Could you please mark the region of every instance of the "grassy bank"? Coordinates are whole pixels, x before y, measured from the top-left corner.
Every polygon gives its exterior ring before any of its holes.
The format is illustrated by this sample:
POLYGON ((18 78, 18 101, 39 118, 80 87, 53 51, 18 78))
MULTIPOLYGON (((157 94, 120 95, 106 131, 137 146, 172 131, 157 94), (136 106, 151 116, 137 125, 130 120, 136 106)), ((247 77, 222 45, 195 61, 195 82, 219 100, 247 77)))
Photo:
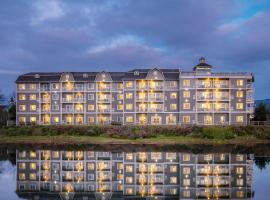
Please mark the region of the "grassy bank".
POLYGON ((135 143, 142 144, 173 144, 177 143, 181 144, 188 143, 193 144, 212 143, 234 143, 238 144, 245 143, 270 143, 270 127, 266 127, 262 126, 258 127, 250 126, 208 126, 210 127, 189 126, 185 127, 181 126, 30 126, 26 127, 0 127, 0 142, 5 143, 48 143, 72 143, 97 144, 101 143, 106 144, 114 143, 121 144, 135 143))

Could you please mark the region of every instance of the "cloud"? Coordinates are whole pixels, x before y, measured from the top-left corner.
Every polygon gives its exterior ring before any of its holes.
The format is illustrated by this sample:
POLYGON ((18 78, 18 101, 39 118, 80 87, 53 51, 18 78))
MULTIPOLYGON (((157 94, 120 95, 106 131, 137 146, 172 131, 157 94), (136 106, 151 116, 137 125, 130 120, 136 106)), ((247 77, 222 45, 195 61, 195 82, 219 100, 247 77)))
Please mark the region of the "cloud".
POLYGON ((43 22, 45 21, 57 19, 62 17, 65 15, 65 11, 63 7, 63 3, 58 0, 38 0, 33 3, 33 7, 35 15, 33 17, 31 23, 33 25, 38 25, 43 22))

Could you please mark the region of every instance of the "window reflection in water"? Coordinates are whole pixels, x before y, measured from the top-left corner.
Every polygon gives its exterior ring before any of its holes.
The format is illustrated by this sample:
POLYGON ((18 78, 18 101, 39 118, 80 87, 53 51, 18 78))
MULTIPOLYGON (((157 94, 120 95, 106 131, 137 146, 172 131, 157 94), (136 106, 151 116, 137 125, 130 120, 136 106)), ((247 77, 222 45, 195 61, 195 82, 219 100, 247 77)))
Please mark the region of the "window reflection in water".
POLYGON ((115 193, 121 198, 130 197, 138 198, 142 197, 146 197, 150 199, 164 199, 168 197, 178 199, 234 199, 251 198, 252 192, 252 178, 253 164, 252 155, 244 154, 219 153, 211 154, 198 154, 175 152, 105 152, 83 151, 60 151, 39 150, 35 151, 17 151, 17 195, 24 197, 36 196, 47 194, 49 199, 52 194, 60 196, 65 199, 72 199, 76 197, 86 199, 111 199, 115 193))

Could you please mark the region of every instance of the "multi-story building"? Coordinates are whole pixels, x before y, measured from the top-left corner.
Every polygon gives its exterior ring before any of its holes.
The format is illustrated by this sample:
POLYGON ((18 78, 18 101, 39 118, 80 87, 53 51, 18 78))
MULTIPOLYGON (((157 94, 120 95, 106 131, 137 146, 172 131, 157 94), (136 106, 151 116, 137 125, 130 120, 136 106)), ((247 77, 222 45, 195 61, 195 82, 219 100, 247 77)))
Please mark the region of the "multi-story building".
POLYGON ((126 72, 74 72, 52 73, 29 73, 19 76, 16 81, 17 87, 17 124, 33 123, 40 124, 108 124, 114 123, 129 124, 155 124, 153 125, 164 124, 170 125, 177 124, 188 124, 219 125, 236 124, 247 125, 252 116, 254 103, 252 86, 253 78, 252 73, 216 73, 212 72, 212 66, 206 63, 204 58, 201 58, 199 64, 194 67, 193 71, 187 72, 177 69, 161 69, 157 68, 149 69, 136 69, 126 72))
POLYGON ((224 153, 197 154, 176 152, 113 152, 79 151, 39 150, 32 151, 29 150, 25 151, 17 151, 16 166, 17 164, 17 194, 25 199, 71 199, 101 199, 103 200, 110 199, 175 199, 252 199, 252 180, 253 164, 252 155, 224 153))

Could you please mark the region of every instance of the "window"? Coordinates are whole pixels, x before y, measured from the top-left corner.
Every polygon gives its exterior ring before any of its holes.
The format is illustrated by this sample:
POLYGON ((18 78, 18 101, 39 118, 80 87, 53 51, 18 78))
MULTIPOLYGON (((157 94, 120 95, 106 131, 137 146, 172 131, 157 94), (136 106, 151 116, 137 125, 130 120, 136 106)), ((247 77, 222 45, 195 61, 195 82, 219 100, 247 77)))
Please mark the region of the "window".
POLYGON ((236 169, 236 173, 239 174, 243 174, 243 167, 237 167, 236 169))
POLYGON ((183 103, 183 109, 190 109, 190 103, 183 103))
POLYGON ((189 198, 190 196, 190 190, 184 190, 183 193, 183 197, 185 198, 189 198))
POLYGON ((187 175, 190 174, 190 167, 183 167, 183 174, 187 175))
POLYGON ((183 97, 186 98, 190 98, 190 91, 183 91, 183 97))
POLYGON ((53 93, 52 95, 52 99, 55 100, 59 100, 59 94, 57 93, 53 93))
POLYGON ((240 115, 238 116, 236 116, 236 122, 239 123, 243 123, 244 121, 244 117, 240 115))
POLYGON ((123 98, 123 94, 117 94, 117 100, 122 100, 123 98))
POLYGON ((36 111, 36 105, 30 105, 30 111, 36 111))
POLYGON ((25 84, 19 84, 18 86, 19 90, 25 90, 26 89, 25 84))
POLYGON ((237 178, 236 182, 237 186, 243 186, 243 179, 241 178, 237 178))
POLYGON ((177 166, 173 165, 175 166, 170 166, 170 172, 172 173, 176 173, 177 171, 177 166))
POLYGON ((176 99, 177 97, 177 93, 175 92, 171 93, 170 94, 170 98, 172 99, 176 99))
POLYGON ((26 95, 22 94, 19 95, 19 100, 26 100, 26 95))
POLYGON ((30 94, 29 99, 32 100, 36 100, 36 94, 30 94))
POLYGON ((25 169, 26 166, 25 163, 19 163, 19 169, 25 169))
POLYGON ((236 109, 243 109, 243 103, 237 103, 236 105, 236 109))
POLYGON ((59 110, 59 105, 55 104, 52 105, 52 110, 57 111, 55 110, 59 110))
POLYGON ((133 188, 126 188, 126 194, 129 195, 133 194, 133 188))
POLYGON ((237 154, 236 157, 236 161, 239 161, 240 162, 244 160, 244 156, 240 154, 237 154))
POLYGON ((26 155, 26 151, 20 151, 19 153, 19 157, 22 158, 24 158, 26 155))
POLYGON ((190 154, 183 154, 183 161, 190 161, 190 154))
POLYGON ((126 104, 126 110, 132 110, 133 108, 133 104, 126 104))
POLYGON ((171 160, 177 159, 176 158, 176 153, 169 152, 167 153, 166 154, 166 159, 171 160))
POLYGON ((19 117, 19 123, 25 123, 26 122, 26 118, 24 117, 19 117))
POLYGON ((133 97, 133 93, 126 93, 126 99, 132 99, 133 97))
POLYGON ((36 152, 34 151, 30 151, 30 156, 31 158, 35 158, 36 156, 36 152))
POLYGON ((35 123, 37 121, 36 117, 30 117, 30 121, 31 123, 35 123))
POLYGON ((123 110, 123 104, 118 104, 117 106, 117 110, 123 110))
POLYGON ((170 177, 170 183, 173 184, 177 184, 177 177, 170 177))
POLYGON ((204 154, 204 159, 205 161, 209 161, 212 160, 212 154, 206 154, 205 156, 204 154))
POLYGON ((133 166, 131 165, 127 165, 126 168, 126 172, 128 173, 132 173, 133 171, 133 166))
POLYGON ((128 116, 127 115, 126 120, 128 123, 132 123, 133 121, 133 116, 128 116))
POLYGON ((121 163, 117 163, 117 169, 119 170, 123 169, 123 164, 121 163))
POLYGON ((93 111, 94 109, 94 105, 93 104, 89 104, 88 107, 88 109, 89 111, 93 111))
POLYGON ((90 170, 94 170, 94 163, 88 163, 87 167, 89 171, 90 170))
POLYGON ((19 105, 19 111, 25 111, 26 110, 26 106, 24 105, 19 105))
POLYGON ((243 91, 237 91, 236 94, 237 98, 243 98, 243 91))
POLYGON ((36 163, 30 163, 30 168, 31 170, 35 170, 36 168, 36 163))
POLYGON ((131 81, 129 81, 125 83, 126 88, 132 88, 133 86, 133 82, 131 81))
POLYGON ((187 80, 183 80, 183 86, 185 87, 189 87, 190 85, 190 80, 186 79, 187 80))
POLYGON ((123 84, 121 83, 117 83, 117 89, 119 90, 123 89, 123 84))
POLYGON ((58 90, 59 88, 59 84, 57 83, 53 83, 52 86, 53 91, 54 90, 58 90))
POLYGON ((25 173, 19 173, 19 180, 25 180, 25 173))
POLYGON ((175 104, 170 104, 170 109, 172 110, 176 110, 177 109, 177 105, 175 104))
POLYGON ((177 81, 169 81, 168 84, 169 88, 176 88, 177 86, 177 81))
POLYGON ((94 117, 88 117, 88 122, 90 123, 94 123, 94 117))
POLYGON ((30 84, 29 87, 30 90, 36 90, 36 84, 30 84))
POLYGON ((220 154, 220 160, 224 161, 225 159, 225 154, 220 154))
POLYGON ((133 182, 133 177, 126 177, 126 183, 130 183, 129 184, 133 182))
POLYGON ((126 160, 132 160, 133 158, 133 154, 131 153, 127 153, 126 156, 126 160))
POLYGON ((183 179, 183 185, 186 186, 190 186, 190 179, 183 179))
POLYGON ((183 116, 183 123, 190 123, 190 116, 183 116))
POLYGON ((239 198, 243 198, 244 196, 244 191, 240 190, 236 191, 236 197, 239 198))
POLYGON ((59 117, 53 117, 52 119, 54 123, 59 123, 59 117))
POLYGON ((88 100, 94 100, 94 94, 88 94, 88 100))
POLYGON ((243 80, 242 79, 238 79, 236 82, 237 86, 243 86, 243 80))
POLYGON ((94 83, 88 83, 88 89, 94 89, 94 83))
POLYGON ((158 160, 162 158, 162 154, 159 152, 152 152, 151 155, 151 159, 156 160, 158 160))

